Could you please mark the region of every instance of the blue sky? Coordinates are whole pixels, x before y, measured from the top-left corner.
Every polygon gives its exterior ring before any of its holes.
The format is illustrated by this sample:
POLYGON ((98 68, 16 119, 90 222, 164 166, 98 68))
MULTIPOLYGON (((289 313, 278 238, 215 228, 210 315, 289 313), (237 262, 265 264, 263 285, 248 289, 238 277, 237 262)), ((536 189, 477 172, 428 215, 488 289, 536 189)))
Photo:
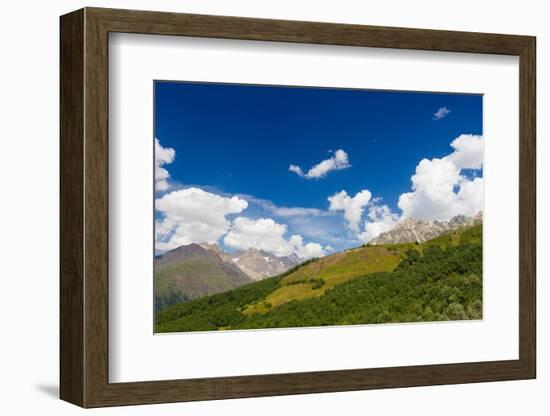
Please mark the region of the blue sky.
MULTIPOLYGON (((482 96, 478 95, 246 85, 236 84, 169 82, 155 82, 155 136, 163 149, 173 149, 175 156, 170 163, 159 162, 169 173, 169 189, 157 190, 157 199, 182 189, 196 188, 226 198, 237 197, 247 201, 247 207, 241 211, 224 214, 230 232, 237 217, 244 217, 251 220, 272 219, 275 224, 286 226, 285 242, 293 235, 300 235, 305 244, 312 242, 336 250, 360 244, 359 234, 372 209, 385 206, 394 216, 401 217, 403 212, 398 203, 401 194, 413 191, 411 180, 421 160, 437 160, 461 151, 461 156, 472 158, 465 151, 481 153, 474 144, 482 140, 482 96), (351 198, 366 189, 371 196, 356 206, 361 212, 357 223, 357 209, 351 225, 346 208, 337 209, 337 201, 329 202, 328 198, 343 190, 351 198), (320 176, 307 176, 307 172, 322 161, 328 161, 325 166, 337 165, 320 176), (281 215, 280 207, 316 209, 308 215, 281 215), (451 147, 451 143, 460 136, 464 136, 462 147, 451 147), (338 165, 336 153, 343 150, 347 160, 338 165), (302 174, 289 170, 290 165, 300 166, 302 174)), ((481 165, 471 162, 456 163, 462 179, 454 179, 453 190, 457 194, 466 181, 482 176, 481 165)), ((447 206, 438 212, 437 203, 427 209, 428 217, 436 217, 458 210, 447 206)), ((216 241, 229 250, 242 248, 239 242, 227 248, 225 233, 216 241)), ((159 222, 171 215, 165 208, 157 210, 156 217, 159 222)), ((168 233, 156 238, 166 242, 171 238, 168 233)), ((172 234, 176 227, 175 222, 187 220, 173 217, 172 234)), ((423 214, 416 208, 412 212, 423 214)))

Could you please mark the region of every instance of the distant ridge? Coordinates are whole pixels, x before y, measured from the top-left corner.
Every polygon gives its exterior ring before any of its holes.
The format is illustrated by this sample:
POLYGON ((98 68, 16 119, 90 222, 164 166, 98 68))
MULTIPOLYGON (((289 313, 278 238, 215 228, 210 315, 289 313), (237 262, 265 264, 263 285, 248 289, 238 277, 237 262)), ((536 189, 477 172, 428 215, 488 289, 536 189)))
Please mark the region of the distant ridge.
POLYGON ((192 299, 233 289, 252 282, 257 281, 283 273, 302 261, 296 256, 277 257, 262 250, 252 249, 231 253, 226 253, 216 244, 203 243, 199 244, 192 244, 181 246, 155 257, 155 307, 157 311, 172 304, 184 302, 192 299))
POLYGON ((372 245, 388 244, 407 243, 422 243, 426 241, 437 237, 448 231, 480 224, 482 223, 482 211, 471 217, 463 215, 457 215, 446 221, 433 220, 422 220, 407 218, 400 222, 392 229, 381 234, 368 243, 372 245))
POLYGON ((217 253, 213 250, 204 248, 196 243, 176 248, 157 257, 154 262, 155 278, 154 282, 155 300, 155 309, 159 310, 171 304, 178 303, 199 297, 229 290, 251 282, 252 280, 235 265, 226 261, 217 253))
POLYGON ((203 243, 199 244, 202 248, 216 252, 222 259, 235 265, 244 273, 253 280, 256 281, 283 273, 292 267, 302 262, 302 261, 296 254, 292 253, 288 256, 278 257, 263 250, 259 250, 254 248, 250 248, 246 250, 228 253, 223 251, 218 244, 211 244, 203 243))

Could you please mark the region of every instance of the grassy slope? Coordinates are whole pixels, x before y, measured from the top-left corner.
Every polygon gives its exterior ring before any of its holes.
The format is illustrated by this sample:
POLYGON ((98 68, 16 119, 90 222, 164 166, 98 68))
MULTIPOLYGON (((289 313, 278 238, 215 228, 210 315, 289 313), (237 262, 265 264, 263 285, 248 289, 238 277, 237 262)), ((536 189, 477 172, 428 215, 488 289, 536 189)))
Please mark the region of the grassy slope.
POLYGON ((186 298, 181 300, 192 299, 214 293, 225 292, 250 281, 244 275, 241 277, 230 270, 226 270, 221 262, 215 262, 209 257, 201 255, 192 255, 182 261, 165 265, 156 268, 155 273, 155 297, 157 303, 163 302, 169 304, 169 300, 183 294, 186 298))
POLYGON ((336 254, 301 266, 282 275, 226 292, 170 307, 158 314, 156 328, 158 332, 297 326, 309 326, 342 324, 479 318, 481 313, 481 225, 447 234, 420 245, 407 244, 376 246, 366 246, 336 254), (414 262, 411 256, 420 255, 414 262), (411 248, 417 253, 410 253, 411 248))
POLYGON ((414 247, 414 244, 401 244, 393 246, 391 250, 384 246, 367 246, 342 252, 323 258, 299 268, 294 272, 285 276, 282 280, 279 288, 267 296, 265 300, 247 305, 244 314, 251 314, 265 312, 269 309, 265 305, 272 305, 269 307, 276 307, 293 300, 300 300, 320 296, 333 287, 354 278, 375 272, 393 271, 408 248, 414 247))

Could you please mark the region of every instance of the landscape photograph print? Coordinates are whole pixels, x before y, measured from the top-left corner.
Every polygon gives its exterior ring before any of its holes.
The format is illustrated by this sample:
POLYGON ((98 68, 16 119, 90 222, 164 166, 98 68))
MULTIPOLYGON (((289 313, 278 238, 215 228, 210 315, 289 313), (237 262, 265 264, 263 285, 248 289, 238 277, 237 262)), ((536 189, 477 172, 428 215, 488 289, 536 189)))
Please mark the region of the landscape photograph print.
POLYGON ((483 95, 475 94, 192 82, 154 81, 154 312, 154 333, 361 325, 475 320, 483 320, 483 95))

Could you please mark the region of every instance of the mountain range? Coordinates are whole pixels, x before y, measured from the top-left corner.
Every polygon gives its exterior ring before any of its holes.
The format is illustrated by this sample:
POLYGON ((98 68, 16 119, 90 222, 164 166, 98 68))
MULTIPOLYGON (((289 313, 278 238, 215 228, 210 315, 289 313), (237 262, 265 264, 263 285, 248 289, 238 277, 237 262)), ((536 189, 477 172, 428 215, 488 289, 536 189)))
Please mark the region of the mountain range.
POLYGON ((251 279, 257 281, 280 274, 292 267, 298 264, 302 261, 297 255, 293 253, 288 256, 278 257, 263 250, 259 250, 252 248, 246 250, 229 253, 225 252, 216 244, 199 244, 203 248, 215 251, 225 261, 234 263, 237 267, 251 279))
POLYGON ((409 243, 421 243, 437 237, 447 232, 461 228, 482 224, 482 211, 471 217, 463 215, 457 215, 446 221, 432 220, 423 220, 407 218, 397 224, 394 228, 381 234, 369 242, 369 245, 409 243))
MULTIPOLYGON (((178 247, 155 258, 155 281, 154 285, 155 297, 155 310, 159 311, 167 306, 234 289, 247 284, 283 274, 304 261, 294 254, 283 257, 278 257, 265 251, 252 248, 242 251, 228 253, 223 251, 217 244, 193 244, 178 247)), ((420 244, 461 229, 482 224, 482 211, 472 217, 459 215, 445 221, 431 220, 406 219, 400 222, 392 229, 381 234, 369 242, 368 246, 378 246, 396 244, 420 244)), ((354 269, 360 274, 377 271, 386 271, 387 262, 394 268, 399 258, 394 251, 389 257, 386 251, 372 252, 366 257, 353 257, 356 264, 349 268, 350 272, 340 276, 333 281, 339 284, 343 277, 355 276, 354 269)), ((313 276, 324 276, 326 271, 330 271, 332 267, 324 268, 325 261, 329 266, 343 258, 348 258, 353 251, 347 250, 324 258, 313 266, 304 267, 301 271, 312 269, 313 276), (317 269, 323 265, 323 274, 317 269)), ((283 292, 283 296, 275 297, 274 303, 287 298, 287 294, 283 292)), ((301 286, 295 286, 282 291, 296 291, 301 286)), ((331 287, 331 284, 323 285, 323 291, 331 287)), ((305 291, 308 296, 319 291, 305 291)))
POLYGON ((171 332, 298 327, 312 327, 316 326, 482 319, 483 315, 482 292, 482 225, 461 225, 471 223, 466 217, 447 222, 447 231, 423 243, 416 242, 425 236, 418 228, 405 224, 398 228, 409 229, 416 241, 407 243, 367 245, 342 251, 322 258, 308 260, 279 275, 246 284, 231 290, 168 306, 155 315, 155 332, 171 332))
POLYGON ((256 281, 283 273, 301 262, 296 255, 277 257, 262 250, 252 249, 230 253, 226 253, 216 244, 193 244, 181 246, 156 257, 154 266, 155 274, 154 290, 155 294, 155 310, 159 311, 167 306, 212 294, 226 291, 256 281))

